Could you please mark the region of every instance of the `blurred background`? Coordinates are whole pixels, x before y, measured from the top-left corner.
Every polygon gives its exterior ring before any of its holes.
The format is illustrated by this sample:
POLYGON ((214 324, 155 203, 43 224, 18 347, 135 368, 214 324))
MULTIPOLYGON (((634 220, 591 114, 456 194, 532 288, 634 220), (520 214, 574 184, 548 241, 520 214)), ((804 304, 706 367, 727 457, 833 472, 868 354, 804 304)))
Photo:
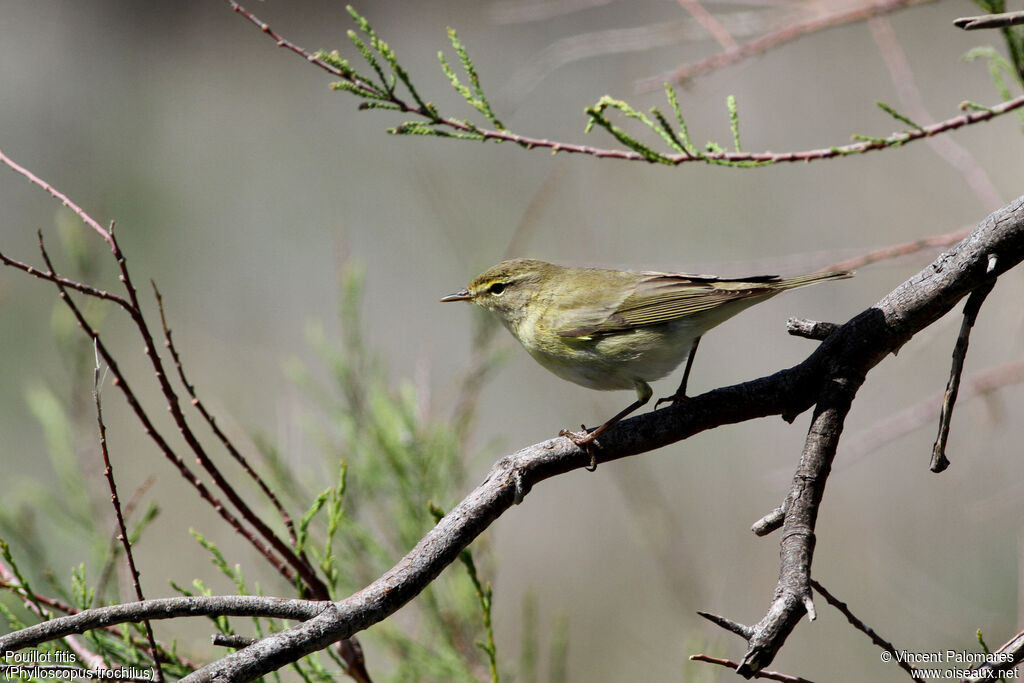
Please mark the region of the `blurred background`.
MULTIPOLYGON (((744 275, 810 271, 870 250, 968 227, 1022 192, 1021 121, 1011 115, 948 136, 970 157, 967 175, 924 142, 853 158, 748 170, 689 164, 672 168, 430 138, 400 138, 384 132, 404 119, 389 112, 358 112, 354 98, 329 90, 330 77, 269 40, 222 2, 143 3, 3 0, 0 27, 0 149, 115 228, 138 283, 157 282, 191 378, 233 436, 245 445, 255 435, 276 445, 286 466, 317 477, 334 469, 309 433, 310 401, 285 371, 290 362, 319 367, 309 330, 338 339, 339 276, 353 265, 365 273, 364 334, 396 384, 408 383, 424 411, 443 419, 453 408, 457 378, 468 368, 476 322, 470 307, 437 303, 508 252, 562 263, 744 275)), ((777 578, 779 537, 755 538, 748 526, 784 500, 810 415, 789 425, 776 418, 722 428, 652 453, 546 481, 498 521, 479 543, 490 550, 499 659, 513 672, 521 643, 523 596, 536 596, 538 640, 546 654, 555 621, 568 616, 568 681, 732 680, 733 673, 686 661, 694 651, 740 659, 745 644, 696 616, 699 609, 753 624, 768 607, 777 578)), ((1024 394, 1016 385, 956 406, 945 474, 927 472, 937 418, 876 444, 885 420, 942 393, 959 324, 958 313, 932 326, 870 374, 851 413, 820 515, 813 575, 884 636, 908 651, 977 650, 977 629, 994 649, 1024 624, 1022 423, 1015 416, 1024 394)), ((584 135, 584 109, 605 94, 668 112, 663 91, 640 90, 638 83, 721 50, 676 2, 378 1, 356 5, 397 52, 425 97, 454 116, 480 117, 452 92, 435 59, 438 49, 454 59, 445 28, 456 27, 504 124, 522 135, 615 147, 600 130, 584 135)), ((745 149, 783 151, 843 145, 853 133, 882 136, 904 127, 875 107, 880 99, 906 112, 907 67, 922 104, 938 120, 955 116, 960 101, 999 102, 984 63, 960 60, 975 45, 1001 45, 995 33, 954 30, 952 19, 976 12, 973 4, 947 0, 814 34, 677 89, 693 141, 731 144, 726 96, 736 96, 745 149)), ((0 273, 0 497, 8 510, 31 517, 35 492, 54 481, 53 440, 38 420, 40 396, 55 395, 90 418, 91 367, 72 362, 65 338, 82 348, 50 286, 7 268, 0 273)), ((742 314, 705 337, 690 382, 691 393, 759 377, 801 361, 814 344, 785 334, 787 316, 845 322, 930 262, 936 249, 861 269, 856 279, 793 292, 742 314)), ((596 425, 634 398, 627 392, 600 394, 563 382, 534 363, 503 330, 495 340, 508 356, 482 389, 464 464, 467 493, 498 456, 583 423, 596 425)), ((174 504, 192 495, 143 435, 110 385, 104 393, 115 463, 125 492, 155 474, 150 496, 166 508, 136 552, 148 597, 172 595, 166 576, 186 585, 199 575, 218 592, 230 591, 187 532, 194 526, 252 565, 252 556, 205 507, 174 504)), ((823 681, 898 680, 904 675, 820 599, 816 623, 802 622, 770 668, 823 681)), ((37 229, 67 265, 60 246, 77 225, 46 194, 5 169, 0 172, 0 250, 38 265, 37 229)), ((248 7, 281 34, 308 49, 337 49, 356 64, 358 55, 346 37, 352 20, 339 2, 269 0, 248 7)), ((980 314, 966 368, 967 375, 1020 360, 1022 275, 1013 271, 1002 278, 980 314)), ((707 2, 740 42, 791 22, 849 7, 837 4, 707 2)), ((151 372, 124 316, 110 309, 102 328, 136 384, 147 385, 151 372)), ((85 431, 81 487, 98 501, 106 495, 99 461, 85 431)), ((116 274, 98 237, 79 229, 98 266, 88 281, 116 290, 116 274)), ((58 530, 39 527, 52 537, 56 573, 87 561, 58 530)), ((192 624, 181 647, 200 662, 212 658, 203 624, 192 624)), ((385 680, 392 667, 370 631, 364 641, 370 670, 385 680)), ((261 579, 268 592, 288 590, 269 573, 261 579)), ((675 390, 675 375, 654 388, 659 397, 675 390)))

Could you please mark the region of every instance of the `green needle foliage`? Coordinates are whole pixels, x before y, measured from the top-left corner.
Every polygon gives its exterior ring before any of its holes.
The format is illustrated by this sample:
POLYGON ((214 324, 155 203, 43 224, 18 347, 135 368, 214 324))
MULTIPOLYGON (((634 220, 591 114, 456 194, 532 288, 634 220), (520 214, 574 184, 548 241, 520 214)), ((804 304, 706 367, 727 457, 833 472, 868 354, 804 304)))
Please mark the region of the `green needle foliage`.
MULTIPOLYGON (((1020 71, 994 48, 990 46, 980 46, 972 49, 965 54, 963 60, 970 62, 980 59, 987 60, 990 78, 1003 101, 1010 100, 1014 96, 1006 79, 1011 79, 1019 89, 1024 89, 1024 72, 1020 71)), ((965 102, 960 107, 988 111, 992 109, 972 102, 965 102)), ((1024 111, 1017 110, 1017 116, 1024 123, 1024 111)), ((1024 36, 1024 29, 1017 32, 1024 36)), ((1021 27, 1011 27, 1019 29, 1021 27)))

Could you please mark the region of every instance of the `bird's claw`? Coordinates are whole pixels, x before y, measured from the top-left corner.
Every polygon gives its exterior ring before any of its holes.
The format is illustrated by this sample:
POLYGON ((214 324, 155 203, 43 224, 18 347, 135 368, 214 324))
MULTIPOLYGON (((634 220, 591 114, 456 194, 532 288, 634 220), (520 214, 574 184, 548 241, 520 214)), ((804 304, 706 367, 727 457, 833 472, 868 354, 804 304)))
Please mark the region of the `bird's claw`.
POLYGON ((689 397, 684 394, 678 394, 678 393, 667 397, 659 398, 655 404, 654 409, 657 410, 662 403, 670 403, 674 405, 678 403, 687 403, 691 401, 690 397, 689 397))
POLYGON ((593 449, 593 444, 596 438, 596 433, 587 430, 584 424, 580 426, 582 431, 576 432, 565 429, 560 430, 559 436, 566 437, 578 447, 584 450, 590 457, 590 464, 584 468, 590 472, 595 471, 597 466, 596 455, 593 449))

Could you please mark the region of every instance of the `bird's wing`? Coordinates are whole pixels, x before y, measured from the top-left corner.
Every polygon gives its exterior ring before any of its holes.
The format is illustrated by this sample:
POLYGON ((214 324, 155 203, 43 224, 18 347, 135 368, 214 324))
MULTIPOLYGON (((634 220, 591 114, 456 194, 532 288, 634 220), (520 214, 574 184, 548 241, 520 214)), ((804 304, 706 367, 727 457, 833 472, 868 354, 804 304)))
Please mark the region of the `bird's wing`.
POLYGON ((616 306, 607 310, 590 310, 579 316, 574 315, 572 323, 556 331, 562 337, 579 337, 665 323, 683 318, 736 301, 775 292, 777 288, 770 286, 779 281, 778 276, 756 276, 739 279, 726 279, 710 276, 663 273, 645 273, 646 277, 638 282, 634 290, 616 306))

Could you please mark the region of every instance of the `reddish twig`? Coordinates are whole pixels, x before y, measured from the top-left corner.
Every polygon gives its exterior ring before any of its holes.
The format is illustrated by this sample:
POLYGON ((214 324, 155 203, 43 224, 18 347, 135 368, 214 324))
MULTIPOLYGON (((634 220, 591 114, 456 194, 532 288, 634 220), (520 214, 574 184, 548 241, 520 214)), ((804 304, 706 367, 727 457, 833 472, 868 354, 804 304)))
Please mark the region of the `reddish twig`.
POLYGON ((863 20, 931 0, 882 0, 866 5, 859 5, 854 8, 812 18, 750 41, 730 50, 716 54, 694 63, 638 81, 637 88, 641 91, 659 90, 666 83, 680 84, 718 69, 732 65, 809 34, 841 25, 863 20))
POLYGON ((59 283, 67 288, 75 290, 92 297, 113 302, 130 312, 131 304, 122 297, 77 281, 54 274, 42 271, 30 265, 9 257, 0 252, 0 264, 15 268, 37 278, 54 283, 59 283))
POLYGON ((699 23, 704 27, 721 46, 726 51, 733 50, 738 48, 736 41, 718 20, 700 4, 699 0, 677 0, 678 4, 682 7, 699 23))
MULTIPOLYGON (((873 629, 852 613, 848 606, 833 595, 816 580, 811 579, 811 587, 817 592, 831 605, 844 615, 853 627, 868 636, 875 645, 890 653, 898 652, 894 645, 880 636, 873 629)), ((911 678, 919 683, 923 683, 916 668, 902 658, 898 657, 891 657, 895 662, 908 673, 911 678)))
MULTIPOLYGON (((933 123, 934 119, 926 107, 914 79, 913 72, 905 53, 897 39, 887 16, 876 16, 868 19, 867 24, 890 73, 890 77, 896 87, 902 104, 910 118, 920 123, 933 123)), ((991 179, 969 150, 949 136, 931 137, 927 142, 936 154, 958 171, 986 210, 990 210, 1004 203, 1003 199, 991 179)))
MULTIPOLYGON (((0 153, 1 161, 67 205, 85 222, 99 231, 109 243, 120 272, 120 279, 128 295, 127 299, 72 281, 57 274, 39 232, 39 246, 48 271, 43 272, 0 254, 0 261, 54 284, 82 330, 87 334, 114 377, 114 385, 119 387, 147 434, 203 499, 237 532, 249 541, 286 580, 293 582, 299 576, 312 596, 318 599, 328 599, 329 591, 305 556, 298 554, 287 544, 254 512, 222 475, 192 431, 181 409, 177 394, 171 386, 145 317, 123 253, 112 231, 105 231, 82 209, 47 183, 0 153), (88 322, 70 294, 71 289, 89 296, 114 301, 130 315, 144 343, 144 351, 151 364, 170 413, 182 437, 199 462, 245 521, 255 528, 257 534, 242 524, 189 468, 154 425, 96 330, 88 322)), ((341 649, 356 680, 368 680, 357 643, 343 643, 341 649)))
POLYGON ((39 187, 43 189, 65 206, 69 208, 94 230, 114 249, 114 243, 112 234, 101 226, 65 195, 37 176, 27 169, 19 165, 7 156, 0 149, 0 161, 39 187))
MULTIPOLYGON (((124 550, 136 597, 140 602, 145 600, 140 581, 140 576, 135 562, 131 544, 125 524, 109 454, 106 433, 106 426, 103 419, 101 393, 101 368, 97 352, 96 364, 94 371, 94 389, 93 394, 101 453, 104 464, 104 473, 111 495, 111 503, 114 510, 121 543, 124 550)), ((143 625, 148 643, 153 654, 152 658, 157 682, 163 683, 164 679, 163 671, 157 654, 158 649, 150 620, 143 620, 143 625)))
MULTIPOLYGON (((292 518, 261 476, 250 466, 248 462, 218 425, 216 419, 206 408, 197 395, 194 384, 188 381, 177 349, 174 344, 171 331, 167 323, 162 296, 155 283, 151 281, 158 308, 165 344, 170 354, 182 384, 191 398, 191 404, 195 407, 228 452, 257 485, 277 510, 288 531, 292 546, 297 545, 297 539, 292 518)), ((308 563, 303 554, 303 560, 308 563)))
MULTIPOLYGON (((50 281, 58 287, 65 302, 70 306, 75 306, 67 293, 70 288, 86 295, 115 302, 129 313, 144 341, 145 352, 150 361, 170 412, 183 438, 200 463, 236 509, 285 560, 285 565, 279 558, 267 556, 279 571, 291 565, 317 598, 326 598, 329 592, 307 560, 301 558, 268 527, 250 508, 218 470, 188 425, 175 392, 170 384, 142 311, 134 285, 125 264, 124 256, 112 232, 104 229, 79 206, 48 183, 0 152, 0 161, 69 207, 88 225, 98 232, 109 245, 120 270, 121 280, 128 294, 127 299, 59 276, 48 261, 48 272, 44 272, 0 254, 0 262, 20 269, 34 276, 50 281)), ((198 487, 201 483, 157 432, 147 418, 143 423, 148 433, 167 456, 171 458, 186 479, 198 487)), ((99 332, 90 328, 79 312, 76 317, 82 327, 96 344, 99 332)), ((133 395, 129 402, 140 419, 145 412, 133 395)), ((119 372, 115 372, 115 382, 124 389, 128 386, 119 372)), ((224 515, 223 505, 211 497, 208 501, 224 515)), ((113 371, 117 366, 106 353, 103 357, 113 371)), ((269 550, 261 541, 257 547, 264 554, 269 550)), ((290 582, 294 576, 289 571, 283 574, 290 582)), ((245 535, 252 542, 257 538, 247 531, 245 535)), ((49 259, 43 249, 44 258, 49 259)))
POLYGON ((929 237, 900 244, 880 248, 852 258, 837 262, 828 266, 824 270, 855 270, 876 262, 908 255, 927 248, 947 246, 957 243, 965 237, 970 232, 969 228, 958 231, 929 237))
MULTIPOLYGON (((59 291, 61 299, 69 308, 80 327, 86 334, 114 376, 113 384, 119 388, 148 436, 185 479, 193 486, 202 499, 208 503, 229 525, 254 545, 259 552, 265 556, 270 563, 290 581, 294 580, 294 575, 285 563, 272 553, 270 549, 250 530, 246 528, 188 467, 184 461, 174 450, 153 423, 122 372, 116 360, 106 347, 97 331, 88 322, 67 289, 59 279, 47 278, 54 282, 59 291)), ((49 275, 54 275, 53 268, 40 232, 39 236, 41 252, 49 270, 49 275)))
MULTIPOLYGON (((115 529, 112 533, 110 544, 110 557, 104 565, 96 582, 95 592, 97 596, 104 596, 105 588, 116 562, 117 548, 119 543, 120 529, 115 529)), ((152 486, 156 479, 152 474, 135 490, 131 498, 123 507, 123 514, 126 519, 130 518, 142 497, 152 486)))
MULTIPOLYGON (((753 674, 753 678, 778 681, 785 683, 814 683, 808 679, 772 671, 766 671, 762 670, 753 674)), ((695 654, 688 657, 692 661, 696 661, 714 664, 735 670, 739 665, 739 663, 728 659, 720 658, 702 654, 695 654)))
MULTIPOLYGON (((1024 94, 989 108, 971 111, 926 127, 895 133, 886 138, 873 138, 839 146, 790 152, 774 153, 727 152, 692 154, 662 154, 658 159, 676 165, 698 161, 706 163, 741 163, 768 164, 813 161, 863 153, 904 144, 986 121, 1024 106, 1024 94)), ((402 112, 416 115, 428 120, 434 125, 447 127, 458 132, 470 134, 481 140, 513 143, 526 149, 542 148, 557 153, 581 154, 595 157, 652 163, 660 162, 631 149, 608 149, 525 136, 506 130, 482 128, 453 117, 437 117, 436 112, 428 112, 423 107, 411 105, 392 91, 386 95, 386 101, 402 112)), ((234 0, 227 0, 233 9, 257 26, 280 46, 302 57, 311 63, 361 89, 373 90, 375 96, 380 97, 379 91, 369 84, 343 73, 307 50, 282 37, 234 0)), ((858 10, 854 13, 858 19, 928 0, 888 0, 882 3, 858 10)), ((815 21, 819 23, 828 17, 815 21)))

